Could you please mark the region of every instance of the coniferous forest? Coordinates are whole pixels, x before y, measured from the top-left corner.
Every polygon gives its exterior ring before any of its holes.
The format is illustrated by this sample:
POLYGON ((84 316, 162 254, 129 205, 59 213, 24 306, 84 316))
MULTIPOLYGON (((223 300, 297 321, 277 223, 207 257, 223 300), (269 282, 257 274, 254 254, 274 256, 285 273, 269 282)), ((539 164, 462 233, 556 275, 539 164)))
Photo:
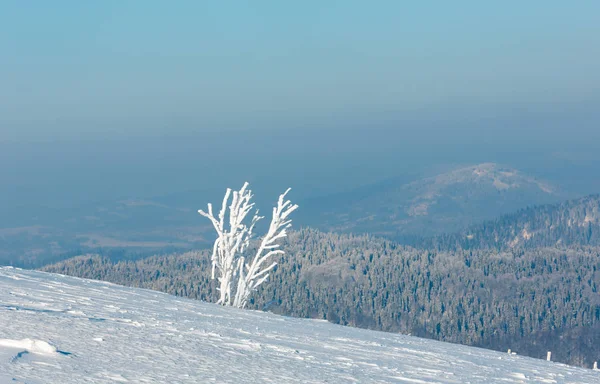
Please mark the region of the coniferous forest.
MULTIPOLYGON (((468 237, 484 239, 475 245, 471 242, 465 246, 458 240, 462 234, 423 240, 420 247, 407 246, 368 235, 336 234, 304 229, 291 233, 284 246, 288 254, 279 258, 277 269, 253 297, 248 307, 285 315, 323 319, 339 324, 414 335, 505 351, 510 348, 517 353, 539 358, 545 357, 547 351, 552 351, 553 360, 588 367, 600 358, 600 297, 597 290, 600 283, 600 247, 598 243, 597 196, 568 203, 529 209, 469 229, 468 237)), ((210 251, 180 253, 126 261, 114 261, 102 255, 80 256, 43 268, 48 271, 158 290, 180 296, 215 302, 216 282, 210 279, 210 251)))

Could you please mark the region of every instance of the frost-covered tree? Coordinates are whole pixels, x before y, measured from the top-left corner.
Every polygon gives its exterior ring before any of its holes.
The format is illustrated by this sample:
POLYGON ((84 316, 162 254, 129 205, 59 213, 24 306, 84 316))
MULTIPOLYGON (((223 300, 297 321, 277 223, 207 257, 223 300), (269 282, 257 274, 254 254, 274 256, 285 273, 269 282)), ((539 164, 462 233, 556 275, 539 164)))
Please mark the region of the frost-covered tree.
POLYGON ((261 240, 256 251, 246 256, 253 234, 254 228, 258 221, 265 217, 258 215, 258 209, 249 222, 246 218, 255 205, 251 201, 253 196, 247 181, 239 191, 226 190, 221 209, 216 219, 213 213, 212 204, 208 203, 208 212, 197 211, 202 215, 208 218, 212 223, 217 233, 217 238, 214 243, 211 259, 212 263, 212 280, 217 274, 219 297, 217 304, 241 308, 245 307, 252 292, 269 277, 269 273, 278 263, 269 260, 274 256, 284 254, 280 247, 279 241, 287 236, 287 229, 292 225, 289 216, 298 206, 285 199, 289 189, 279 196, 277 206, 273 208, 272 218, 267 232, 261 240))

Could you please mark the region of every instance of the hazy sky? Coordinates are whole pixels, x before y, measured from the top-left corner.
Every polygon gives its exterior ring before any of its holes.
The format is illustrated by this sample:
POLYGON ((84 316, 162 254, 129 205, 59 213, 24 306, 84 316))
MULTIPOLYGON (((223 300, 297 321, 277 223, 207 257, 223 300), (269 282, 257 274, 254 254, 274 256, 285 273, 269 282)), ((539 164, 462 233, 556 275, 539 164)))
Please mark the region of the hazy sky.
POLYGON ((418 118, 436 111, 473 115, 473 111, 503 109, 513 105, 552 110, 598 106, 600 91, 600 1, 397 1, 181 1, 39 1, 5 0, 0 5, 0 141, 81 137, 95 133, 128 135, 205 129, 270 127, 295 129, 318 122, 342 125, 356 120, 369 124, 389 115, 408 115, 418 118))

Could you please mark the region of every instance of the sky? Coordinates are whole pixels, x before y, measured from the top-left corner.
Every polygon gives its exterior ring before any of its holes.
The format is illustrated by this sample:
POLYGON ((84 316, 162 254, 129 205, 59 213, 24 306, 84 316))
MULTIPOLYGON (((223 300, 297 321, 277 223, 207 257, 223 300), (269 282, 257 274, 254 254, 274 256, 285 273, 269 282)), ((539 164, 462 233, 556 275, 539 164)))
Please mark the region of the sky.
POLYGON ((0 3, 0 183, 0 210, 33 203, 64 206, 105 199, 160 196, 214 187, 220 190, 249 180, 270 196, 291 185, 300 198, 333 193, 386 179, 460 165, 494 161, 571 185, 582 184, 581 191, 598 191, 600 184, 590 186, 585 176, 600 166, 600 43, 600 3, 596 1, 411 1, 230 1, 35 1, 7 0, 0 3))
POLYGON ((395 118, 463 120, 475 115, 508 114, 515 107, 544 111, 594 109, 600 100, 600 2, 592 0, 571 2, 547 0, 488 2, 474 1, 434 2, 368 1, 308 1, 296 2, 254 1, 213 2, 191 1, 32 1, 6 0, 0 6, 0 142, 77 140, 100 136, 146 136, 234 129, 253 130, 263 128, 296 130, 314 126, 343 128, 350 124, 380 124, 395 118))
MULTIPOLYGON (((250 182, 260 211, 270 210, 276 196, 291 186, 290 198, 311 215, 321 197, 405 183, 469 165, 494 162, 557 186, 567 198, 600 192, 600 10, 599 0, 413 1, 383 0, 374 1, 332 0, 277 1, 115 0, 2 0, 0 4, 0 229, 41 225, 57 229, 64 239, 74 238, 73 231, 86 231, 88 221, 70 221, 92 216, 123 201, 146 200, 189 209, 180 225, 202 225, 196 210, 220 199, 224 190, 250 182)), ((171 220, 149 219, 146 212, 120 224, 135 233, 145 226, 174 226, 171 220)), ((108 219, 89 225, 112 229, 116 224, 108 219)))

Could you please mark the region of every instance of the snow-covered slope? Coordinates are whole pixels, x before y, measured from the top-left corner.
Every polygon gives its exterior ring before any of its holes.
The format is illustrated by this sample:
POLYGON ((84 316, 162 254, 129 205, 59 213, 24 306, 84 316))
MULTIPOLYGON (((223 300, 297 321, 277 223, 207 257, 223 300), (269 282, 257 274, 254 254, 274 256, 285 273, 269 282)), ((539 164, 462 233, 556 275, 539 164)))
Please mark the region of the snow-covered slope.
POLYGON ((287 318, 260 312, 238 310, 175 297, 152 291, 123 287, 103 282, 10 268, 0 268, 0 383, 110 383, 119 382, 142 383, 325 383, 407 382, 412 383, 600 383, 600 372, 517 356, 412 337, 343 327, 320 321, 287 318))

